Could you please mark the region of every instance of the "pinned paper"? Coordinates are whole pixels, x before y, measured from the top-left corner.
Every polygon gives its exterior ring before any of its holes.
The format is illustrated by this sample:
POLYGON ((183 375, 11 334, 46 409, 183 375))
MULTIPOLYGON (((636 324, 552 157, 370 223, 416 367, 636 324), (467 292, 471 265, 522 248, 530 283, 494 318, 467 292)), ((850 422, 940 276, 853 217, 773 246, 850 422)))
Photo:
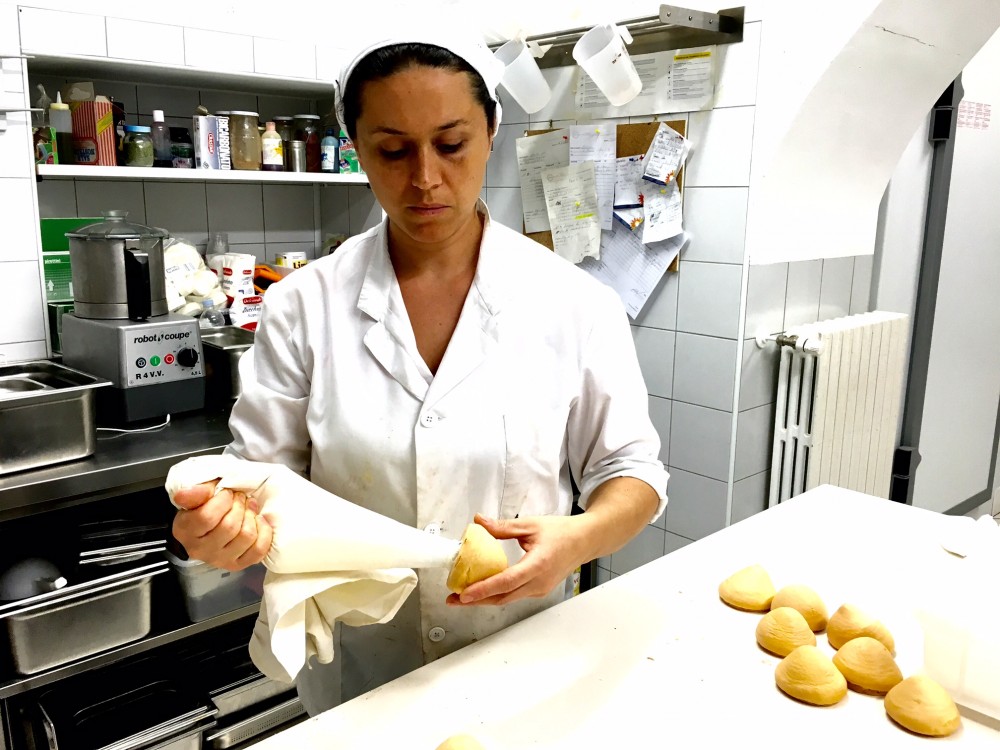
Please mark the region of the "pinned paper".
POLYGON ((588 257, 599 257, 601 240, 595 168, 592 161, 545 170, 542 174, 543 189, 552 236, 554 250, 557 254, 575 264, 588 257))
POLYGON ((647 183, 643 190, 643 205, 642 242, 647 244, 662 241, 675 236, 683 231, 681 193, 676 181, 663 186, 647 183))
POLYGON ((602 231, 612 229, 614 196, 616 180, 616 124, 603 124, 576 125, 570 128, 570 165, 590 161, 594 163, 597 189, 599 219, 602 231))
POLYGON ((645 155, 642 179, 663 185, 674 181, 689 151, 689 141, 682 135, 665 124, 661 122, 645 155))
POLYGON ((570 146, 568 129, 560 129, 549 133, 516 139, 516 146, 525 229, 529 233, 546 231, 551 228, 542 183, 542 174, 545 170, 569 165, 570 146))
POLYGON ((640 228, 644 220, 644 210, 641 206, 634 208, 628 208, 614 209, 614 216, 616 220, 634 232, 640 228))
POLYGON ((634 208, 642 205, 641 190, 641 180, 644 168, 643 161, 645 155, 634 155, 632 156, 619 157, 616 161, 615 195, 613 204, 615 208, 634 208))
POLYGON ((602 282, 611 287, 618 293, 629 315, 634 319, 638 316, 667 269, 688 241, 687 234, 681 234, 669 240, 644 246, 636 234, 630 231, 619 222, 615 222, 612 232, 602 234, 600 259, 587 258, 579 266, 602 282))

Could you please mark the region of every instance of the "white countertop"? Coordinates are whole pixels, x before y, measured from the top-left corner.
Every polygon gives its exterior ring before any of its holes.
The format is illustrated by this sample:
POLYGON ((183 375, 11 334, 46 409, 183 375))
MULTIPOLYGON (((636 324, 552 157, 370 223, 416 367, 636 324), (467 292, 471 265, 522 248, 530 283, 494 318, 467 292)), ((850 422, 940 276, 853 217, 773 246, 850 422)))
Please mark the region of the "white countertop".
MULTIPOLYGON (((858 747, 885 750, 926 746, 929 742, 958 744, 962 748, 1000 747, 1000 722, 963 710, 963 728, 949 738, 932 740, 907 733, 887 719, 881 698, 851 692, 836 707, 816 708, 790 700, 774 686, 774 669, 779 660, 757 648, 754 631, 760 615, 735 611, 718 600, 717 586, 725 577, 748 564, 762 563, 778 588, 794 582, 814 587, 832 612, 848 601, 886 622, 896 639, 898 664, 906 677, 922 669, 922 634, 914 612, 963 562, 940 549, 941 530, 956 519, 829 486, 816 489, 690 545, 256 745, 254 750, 358 748, 432 750, 448 736, 465 731, 489 741, 489 750, 619 748, 729 748, 746 741, 778 748, 858 747)), ((833 656, 824 634, 818 634, 818 645, 833 656)))

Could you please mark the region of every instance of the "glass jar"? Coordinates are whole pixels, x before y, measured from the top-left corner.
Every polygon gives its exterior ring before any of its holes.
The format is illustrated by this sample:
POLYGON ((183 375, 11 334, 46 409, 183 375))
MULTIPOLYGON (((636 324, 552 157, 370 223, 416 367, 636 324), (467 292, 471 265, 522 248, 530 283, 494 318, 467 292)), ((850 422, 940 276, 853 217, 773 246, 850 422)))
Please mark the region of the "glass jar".
POLYGON ((295 132, 294 139, 302 141, 306 144, 306 172, 321 172, 321 136, 319 130, 320 116, 311 114, 298 114, 294 116, 295 132))
POLYGON ((194 149, 192 139, 189 130, 183 127, 169 127, 171 146, 170 144, 171 162, 173 168, 194 168, 194 149))
POLYGON ((229 113, 230 123, 230 141, 232 168, 236 170, 260 170, 261 164, 261 143, 258 128, 258 112, 232 111, 229 113))
POLYGON ((145 126, 125 125, 124 148, 127 166, 136 167, 152 167, 154 162, 154 150, 150 126, 145 126))
POLYGON ((272 118, 275 124, 275 128, 281 138, 284 161, 284 169, 289 171, 289 162, 288 162, 290 143, 294 138, 294 131, 293 118, 290 116, 276 116, 272 118))

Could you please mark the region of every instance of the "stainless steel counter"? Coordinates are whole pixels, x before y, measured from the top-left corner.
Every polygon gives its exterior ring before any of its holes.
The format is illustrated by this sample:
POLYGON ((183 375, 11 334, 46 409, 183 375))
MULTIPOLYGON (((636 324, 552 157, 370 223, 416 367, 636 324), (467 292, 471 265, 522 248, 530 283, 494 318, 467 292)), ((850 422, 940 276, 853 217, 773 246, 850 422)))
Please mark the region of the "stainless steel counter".
POLYGON ((161 485, 171 465, 187 457, 220 452, 231 440, 228 424, 229 409, 221 411, 206 411, 172 416, 170 425, 156 432, 128 434, 99 432, 96 451, 88 458, 0 477, 0 521, 6 520, 60 507, 79 504, 161 485))

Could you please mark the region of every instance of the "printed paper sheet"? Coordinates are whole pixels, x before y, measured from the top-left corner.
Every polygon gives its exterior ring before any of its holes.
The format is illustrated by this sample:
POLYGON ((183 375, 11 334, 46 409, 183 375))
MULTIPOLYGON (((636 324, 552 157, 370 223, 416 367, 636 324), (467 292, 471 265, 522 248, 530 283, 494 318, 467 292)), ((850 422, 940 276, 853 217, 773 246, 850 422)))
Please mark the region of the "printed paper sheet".
POLYGON ((596 175, 593 162, 584 162, 563 167, 547 169, 542 174, 543 189, 552 235, 554 250, 557 254, 575 264, 588 257, 599 257, 602 234, 599 221, 596 175))
POLYGON ((550 230, 550 226, 542 182, 542 172, 548 169, 567 166, 569 162, 569 131, 565 128, 548 133, 516 139, 516 145, 525 228, 528 233, 550 230))
POLYGON ((675 179, 689 151, 689 141, 682 135, 664 123, 660 123, 642 162, 644 166, 642 179, 662 185, 669 183, 675 179))
POLYGON ((675 236, 683 231, 681 192, 675 180, 664 186, 647 183, 643 190, 643 207, 642 242, 648 244, 668 239, 675 236))
POLYGON ((614 208, 632 208, 641 206, 641 180, 644 168, 643 161, 645 155, 635 155, 631 156, 619 157, 616 161, 616 174, 614 204, 614 208))
POLYGON ((616 124, 596 124, 572 126, 570 130, 570 165, 589 161, 594 162, 598 202, 598 213, 602 230, 610 230, 613 218, 612 213, 614 199, 616 178, 616 124))

